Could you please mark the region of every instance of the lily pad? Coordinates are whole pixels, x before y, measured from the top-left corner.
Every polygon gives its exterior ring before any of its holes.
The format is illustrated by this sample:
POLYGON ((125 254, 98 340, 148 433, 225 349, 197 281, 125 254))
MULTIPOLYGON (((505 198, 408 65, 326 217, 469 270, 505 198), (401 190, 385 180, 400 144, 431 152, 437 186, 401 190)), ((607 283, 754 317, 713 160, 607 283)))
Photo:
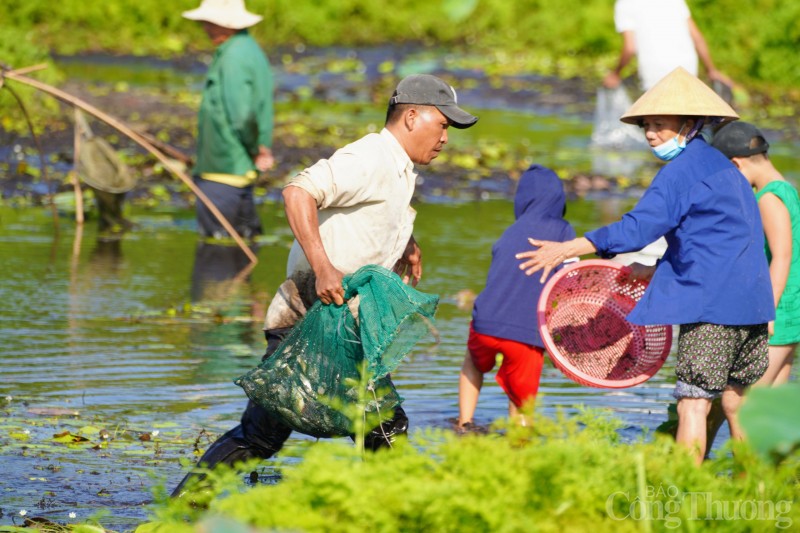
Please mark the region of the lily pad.
POLYGON ((68 431, 64 431, 53 436, 54 441, 68 444, 88 442, 89 440, 88 438, 78 435, 73 434, 68 431))
POLYGON ((79 416, 79 411, 75 409, 68 408, 52 407, 33 407, 28 409, 29 414, 44 416, 79 416))

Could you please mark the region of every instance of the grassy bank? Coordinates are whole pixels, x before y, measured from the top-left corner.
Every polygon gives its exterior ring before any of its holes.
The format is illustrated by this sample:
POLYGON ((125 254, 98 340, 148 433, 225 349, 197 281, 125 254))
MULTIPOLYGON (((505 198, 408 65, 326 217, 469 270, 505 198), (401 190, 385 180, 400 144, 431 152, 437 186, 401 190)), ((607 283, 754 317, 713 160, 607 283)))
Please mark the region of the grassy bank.
MULTIPOLYGON (((248 7, 265 18, 251 30, 276 64, 281 64, 286 72, 303 67, 303 50, 312 47, 355 47, 405 43, 433 47, 438 58, 448 51, 447 64, 450 70, 486 75, 493 87, 517 90, 525 83, 513 78, 532 73, 568 79, 578 77, 587 80, 587 86, 596 86, 617 58, 620 39, 613 27, 613 0, 564 0, 557 2, 538 0, 399 0, 389 9, 371 0, 247 0, 248 7)), ((67 77, 52 64, 51 54, 75 54, 89 52, 182 58, 213 49, 199 24, 181 18, 181 12, 199 5, 199 0, 154 1, 110 0, 104 2, 28 0, 7 0, 0 5, 0 62, 17 67, 49 62, 51 67, 31 75, 47 83, 61 86, 67 77)), ((736 106, 744 118, 775 129, 794 128, 796 111, 800 104, 800 3, 784 0, 756 0, 743 4, 735 0, 689 0, 693 13, 711 47, 717 65, 747 90, 737 92, 736 106), (763 13, 770 13, 770 24, 761 23, 763 13)), ((7 83, 25 102, 37 131, 58 131, 71 126, 64 110, 50 97, 14 82, 7 83)), ((0 134, 29 137, 28 126, 11 92, 0 89, 0 134)), ((389 46, 374 91, 383 97, 400 76, 389 46)), ((357 60, 313 64, 310 68, 321 72, 350 67, 354 76, 363 76, 357 60)), ((291 100, 305 99, 313 88, 300 87, 291 100)), ((199 94, 191 94, 188 101, 195 107, 199 94)), ((114 88, 125 87, 128 80, 120 79, 114 88)))
MULTIPOLYGON (((612 0, 562 0, 558 2, 539 0, 397 0, 389 10, 382 3, 369 0, 248 0, 248 7, 265 18, 252 32, 267 48, 285 45, 325 46, 356 46, 408 42, 442 45, 474 50, 504 50, 538 55, 550 59, 544 64, 573 63, 587 76, 598 76, 615 62, 620 37, 614 32, 612 0)), ((23 31, 25 40, 52 52, 67 54, 89 51, 171 56, 210 47, 199 25, 181 18, 180 12, 197 6, 198 0, 161 1, 157 0, 87 2, 80 0, 9 0, 0 4, 0 58, 8 63, 17 58, 9 52, 23 31)), ((745 3, 734 0, 688 0, 694 17, 703 31, 719 66, 744 85, 776 85, 785 89, 800 86, 800 64, 796 52, 800 43, 800 4, 791 0, 755 0, 745 3), (769 13, 769 24, 763 23, 763 13, 769 13)))

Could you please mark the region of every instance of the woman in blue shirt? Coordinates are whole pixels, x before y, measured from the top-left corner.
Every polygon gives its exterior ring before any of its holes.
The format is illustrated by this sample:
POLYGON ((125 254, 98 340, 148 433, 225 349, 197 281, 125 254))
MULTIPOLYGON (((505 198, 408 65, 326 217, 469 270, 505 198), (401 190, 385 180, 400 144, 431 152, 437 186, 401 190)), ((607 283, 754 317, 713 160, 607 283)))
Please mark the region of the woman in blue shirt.
POLYGON ((762 376, 767 366, 767 323, 775 317, 767 262, 763 252, 763 233, 758 207, 748 182, 723 154, 708 145, 698 133, 704 125, 738 119, 738 115, 704 83, 679 67, 646 92, 620 120, 641 126, 655 156, 668 162, 657 174, 636 207, 616 222, 564 243, 530 240, 537 249, 516 255, 528 275, 542 269, 542 280, 565 258, 592 253, 607 257, 640 249, 663 235, 668 243, 667 252, 654 268, 633 264, 632 276, 652 279, 647 290, 627 319, 636 324, 680 324, 675 395, 679 403, 677 441, 693 450, 699 465, 706 449, 706 419, 713 399, 720 395, 733 438, 743 438, 735 416, 746 388, 762 376))

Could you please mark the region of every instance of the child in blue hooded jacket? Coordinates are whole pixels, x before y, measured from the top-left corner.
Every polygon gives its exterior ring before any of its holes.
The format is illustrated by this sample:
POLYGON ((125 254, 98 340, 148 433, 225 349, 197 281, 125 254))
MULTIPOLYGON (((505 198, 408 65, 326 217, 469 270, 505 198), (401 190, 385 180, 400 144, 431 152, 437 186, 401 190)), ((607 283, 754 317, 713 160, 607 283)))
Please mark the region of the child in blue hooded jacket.
POLYGON ((503 359, 495 378, 509 398, 509 417, 519 417, 518 408, 536 397, 543 365, 543 344, 538 332, 537 305, 543 286, 537 279, 532 279, 520 271, 515 254, 528 247, 528 239, 532 234, 546 240, 561 241, 573 239, 577 233, 564 218, 566 207, 565 193, 562 182, 552 170, 539 165, 532 165, 520 178, 514 200, 515 221, 493 245, 491 262, 484 290, 478 295, 474 303, 466 354, 461 371, 459 383, 459 431, 473 428, 473 418, 485 374, 494 368, 497 354, 502 354, 503 359))

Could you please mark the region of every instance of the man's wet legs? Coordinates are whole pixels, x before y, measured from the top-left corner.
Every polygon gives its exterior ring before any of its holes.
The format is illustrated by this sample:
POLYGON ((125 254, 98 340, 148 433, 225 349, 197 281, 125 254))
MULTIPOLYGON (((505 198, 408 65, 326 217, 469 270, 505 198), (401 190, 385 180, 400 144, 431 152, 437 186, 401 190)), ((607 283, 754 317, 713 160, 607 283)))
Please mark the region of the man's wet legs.
MULTIPOLYGON (((241 419, 240 424, 223 435, 209 447, 198 462, 199 466, 210 469, 219 464, 233 465, 253 459, 267 459, 279 451, 292 432, 289 427, 273 419, 258 405, 249 400, 241 419)), ((262 360, 272 355, 290 330, 290 327, 265 332, 267 340, 267 350, 262 360)), ((203 472, 194 470, 185 476, 172 493, 171 497, 179 497, 185 492, 186 486, 191 480, 201 480, 206 476, 203 472)))
POLYGON ((401 406, 396 406, 393 418, 384 422, 379 426, 371 430, 365 436, 365 449, 375 451, 382 448, 391 447, 399 435, 406 435, 409 425, 409 421, 405 412, 401 406))

